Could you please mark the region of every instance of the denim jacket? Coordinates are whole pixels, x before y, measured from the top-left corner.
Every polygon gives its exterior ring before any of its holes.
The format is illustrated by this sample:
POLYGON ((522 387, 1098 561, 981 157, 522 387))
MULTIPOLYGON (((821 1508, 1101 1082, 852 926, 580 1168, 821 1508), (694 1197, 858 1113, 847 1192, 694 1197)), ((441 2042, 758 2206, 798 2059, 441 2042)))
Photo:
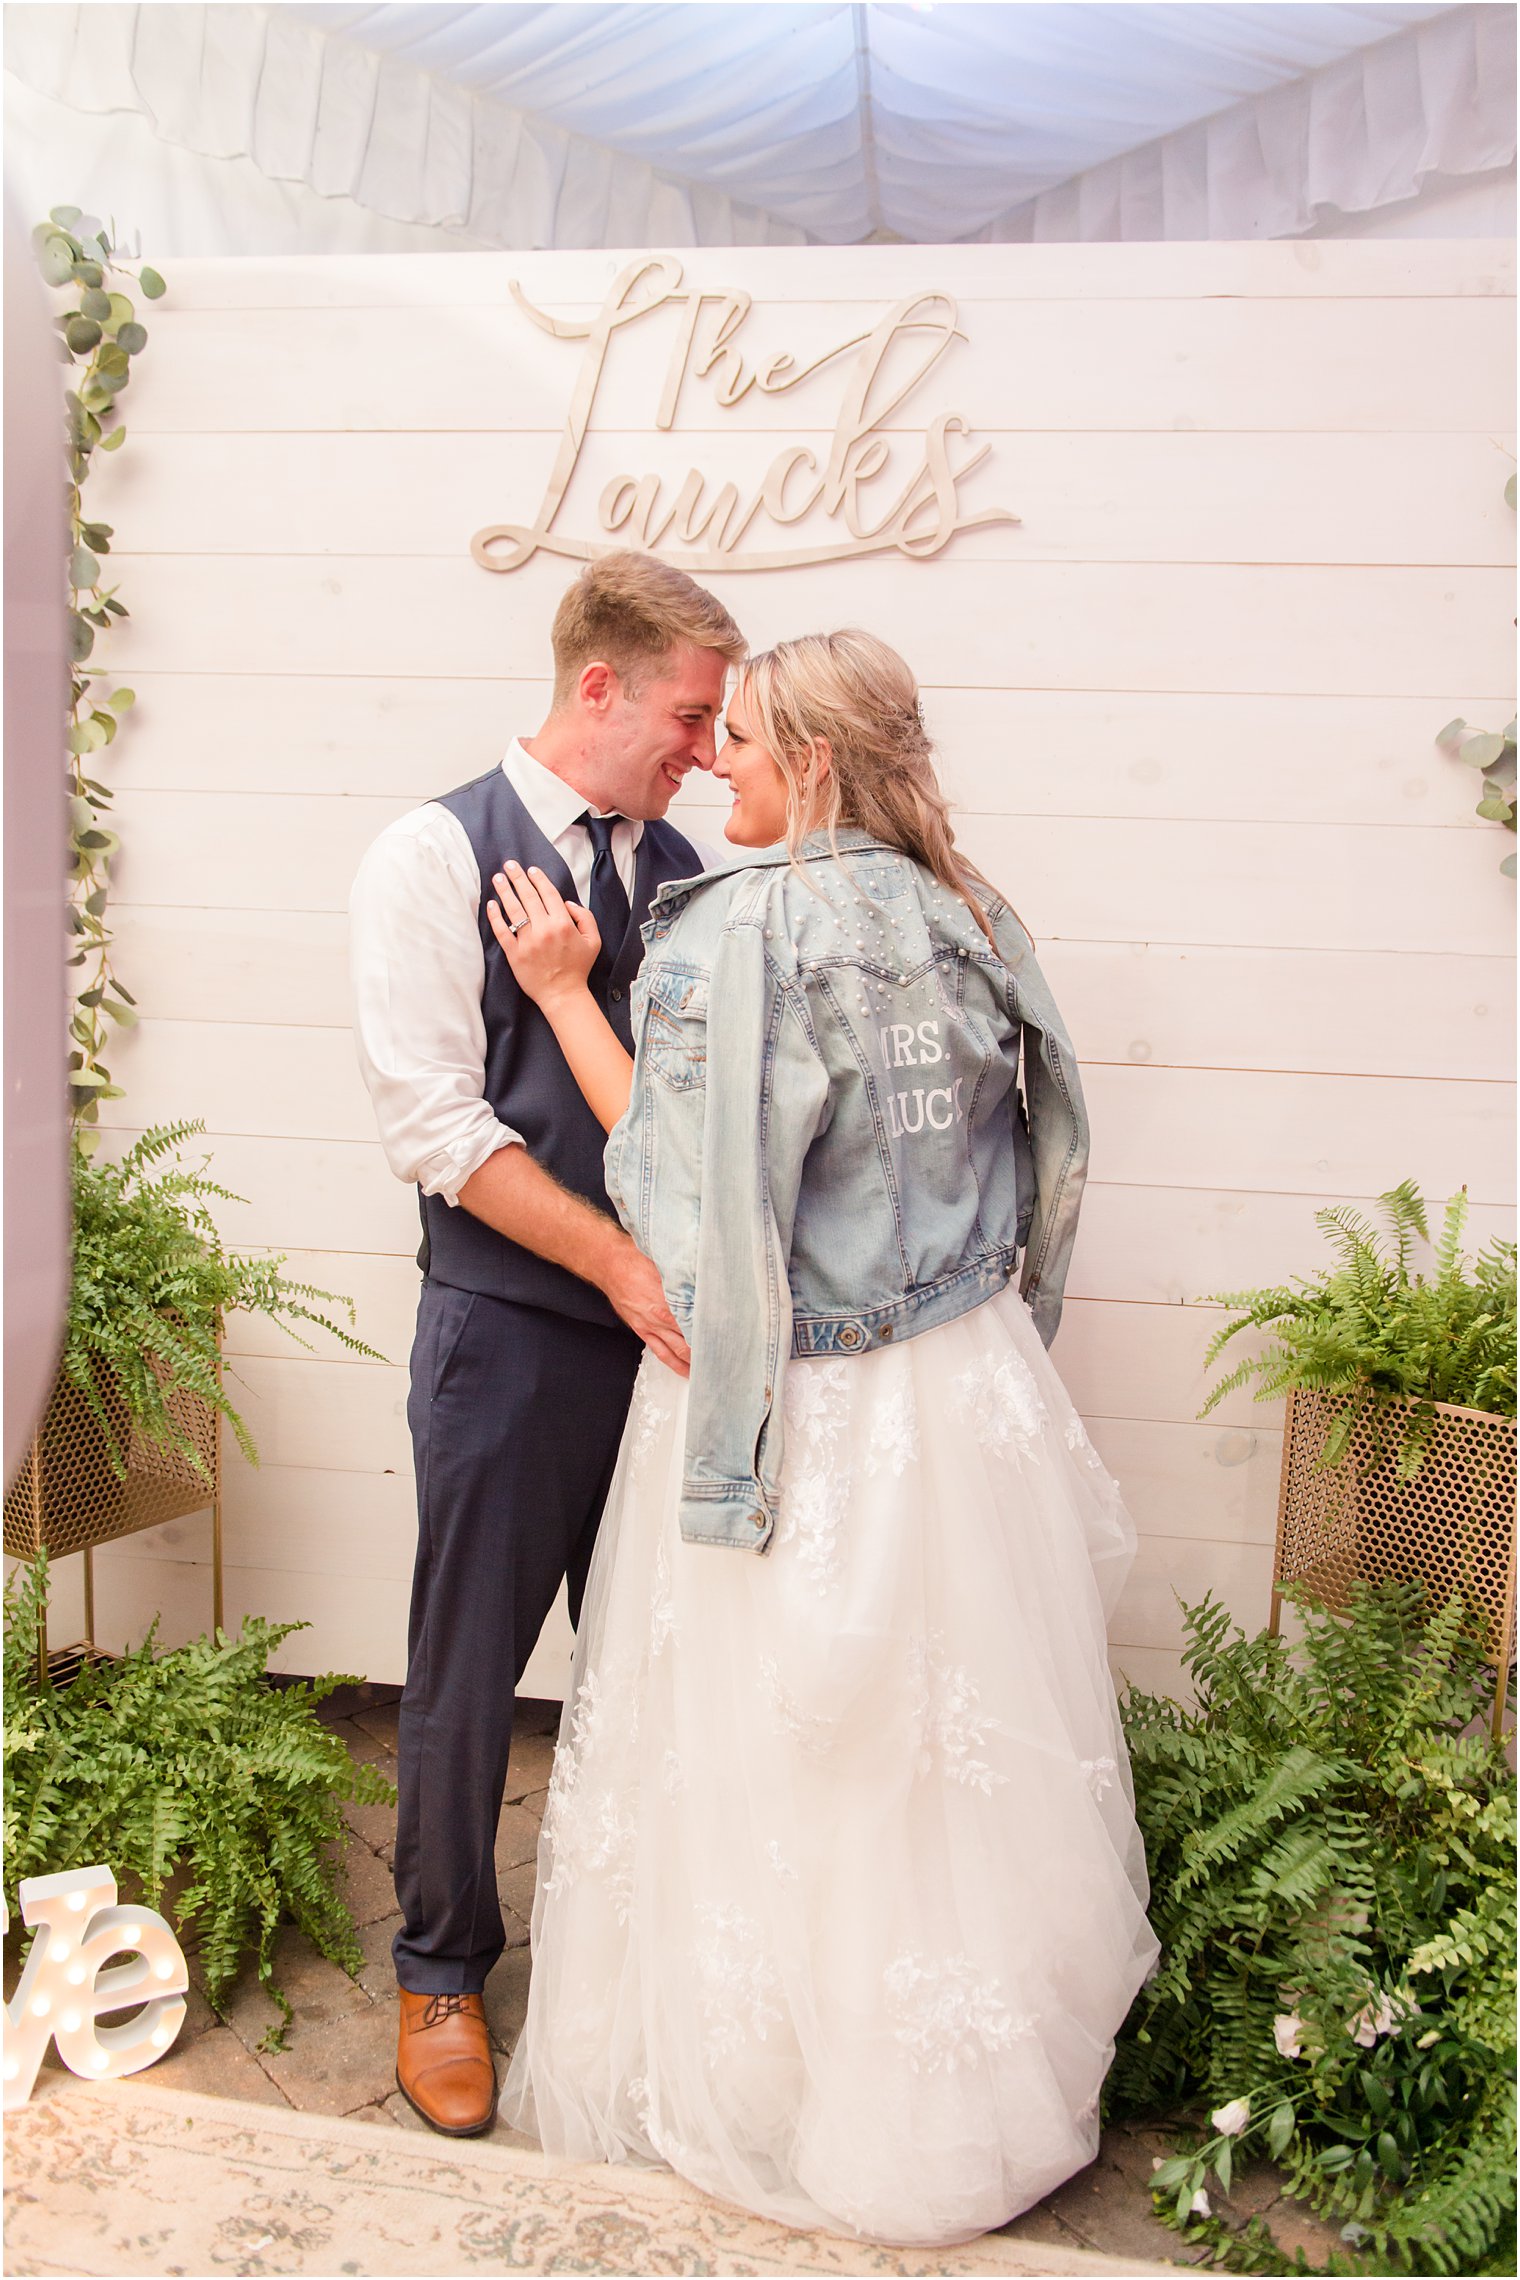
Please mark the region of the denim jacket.
POLYGON ((781 1378, 788 1356, 855 1355, 919 1334, 976 1306, 1007 1284, 1023 1251, 1022 1293, 1047 1346, 1056 1332, 1088 1156, 1087 1122, 1072 1049, 1022 926, 996 897, 986 905, 1001 955, 995 956, 968 906, 920 865, 856 829, 808 839, 795 866, 783 847, 747 854, 736 867, 664 886, 643 929, 647 952, 632 995, 636 1061, 628 1110, 607 1141, 606 1186, 624 1226, 654 1262, 692 1352, 680 1526, 687 1539, 766 1550, 775 1527, 782 1452, 781 1378))

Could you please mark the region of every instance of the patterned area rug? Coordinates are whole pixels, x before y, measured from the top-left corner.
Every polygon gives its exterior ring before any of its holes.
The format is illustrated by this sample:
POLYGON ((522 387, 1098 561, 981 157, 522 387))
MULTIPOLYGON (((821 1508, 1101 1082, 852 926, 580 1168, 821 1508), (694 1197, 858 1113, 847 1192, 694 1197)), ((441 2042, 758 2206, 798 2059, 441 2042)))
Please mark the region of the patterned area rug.
POLYGON ((666 2172, 558 2165, 537 2154, 470 2142, 455 2145, 357 2120, 334 2119, 130 2083, 89 2086, 69 2079, 9 2118, 5 2128, 6 2272, 12 2275, 441 2275, 542 2274, 1092 2275, 1176 2272, 996 2235, 941 2253, 875 2247, 829 2235, 794 2232, 711 2201, 666 2172))

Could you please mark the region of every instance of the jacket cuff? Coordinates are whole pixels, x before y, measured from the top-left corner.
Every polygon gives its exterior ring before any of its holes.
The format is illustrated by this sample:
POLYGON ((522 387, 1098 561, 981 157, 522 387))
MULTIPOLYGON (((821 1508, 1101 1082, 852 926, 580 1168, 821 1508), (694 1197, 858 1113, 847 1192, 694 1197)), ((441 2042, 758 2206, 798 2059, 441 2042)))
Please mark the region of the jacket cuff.
POLYGON ((768 1511, 757 1481, 684 1484, 679 1512, 680 1530, 685 1541, 763 1552, 769 1548, 775 1529, 775 1515, 768 1511))

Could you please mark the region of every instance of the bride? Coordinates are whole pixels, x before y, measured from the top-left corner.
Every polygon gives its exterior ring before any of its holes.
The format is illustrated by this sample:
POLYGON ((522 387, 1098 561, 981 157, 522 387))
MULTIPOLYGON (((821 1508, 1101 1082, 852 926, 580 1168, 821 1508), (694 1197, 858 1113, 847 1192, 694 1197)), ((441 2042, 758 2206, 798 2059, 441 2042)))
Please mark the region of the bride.
POLYGON ((593 1562, 541 1841, 529 2013, 507 2077, 502 2113, 558 2156, 666 2163, 702 2189, 780 2221, 906 2244, 947 2244, 1004 2224, 1093 2158, 1112 2038, 1157 1953, 1104 1627, 1133 1555, 1134 1529, 1049 1360, 1085 1168, 1086 1124, 1071 1050, 1019 920, 956 851, 909 669, 884 643, 854 631, 784 643, 743 667, 714 773, 730 787, 735 867, 663 890, 646 933, 631 1065, 587 987, 597 932, 537 871, 498 873, 490 921, 520 983, 541 1005, 609 1139, 608 1188, 626 1226, 655 1261, 693 1351, 689 1382, 646 1353, 593 1562))

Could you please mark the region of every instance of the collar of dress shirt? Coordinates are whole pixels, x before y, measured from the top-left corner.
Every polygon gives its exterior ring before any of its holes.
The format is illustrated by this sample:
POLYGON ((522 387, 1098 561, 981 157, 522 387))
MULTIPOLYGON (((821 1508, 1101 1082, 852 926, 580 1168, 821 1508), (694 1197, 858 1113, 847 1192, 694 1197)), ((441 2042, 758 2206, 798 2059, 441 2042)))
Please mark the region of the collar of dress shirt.
MULTIPOLYGON (((515 737, 500 764, 535 824, 551 843, 557 843, 566 830, 576 823, 591 803, 567 782, 537 761, 515 737)), ((642 837, 643 822, 628 818, 634 847, 642 837)))

